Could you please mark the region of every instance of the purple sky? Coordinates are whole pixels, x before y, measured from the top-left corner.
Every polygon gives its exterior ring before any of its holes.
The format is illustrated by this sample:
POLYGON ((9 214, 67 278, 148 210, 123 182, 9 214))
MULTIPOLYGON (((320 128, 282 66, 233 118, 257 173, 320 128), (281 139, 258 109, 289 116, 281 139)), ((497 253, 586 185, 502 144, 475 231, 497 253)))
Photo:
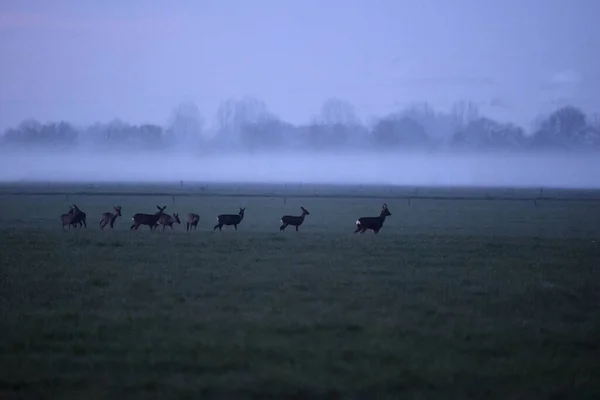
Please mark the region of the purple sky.
POLYGON ((337 96, 354 104, 361 117, 384 114, 413 101, 427 101, 437 108, 447 108, 454 100, 467 99, 480 103, 485 114, 503 120, 510 119, 527 127, 536 115, 568 102, 591 113, 600 111, 600 23, 600 0, 356 0, 150 1, 146 0, 64 1, 3 0, 0 4, 0 125, 2 130, 32 116, 42 121, 62 119, 77 123, 108 121, 116 117, 134 123, 166 123, 173 108, 182 101, 195 101, 210 125, 221 100, 248 95, 264 100, 273 112, 293 122, 306 121, 317 113, 327 97, 337 96))

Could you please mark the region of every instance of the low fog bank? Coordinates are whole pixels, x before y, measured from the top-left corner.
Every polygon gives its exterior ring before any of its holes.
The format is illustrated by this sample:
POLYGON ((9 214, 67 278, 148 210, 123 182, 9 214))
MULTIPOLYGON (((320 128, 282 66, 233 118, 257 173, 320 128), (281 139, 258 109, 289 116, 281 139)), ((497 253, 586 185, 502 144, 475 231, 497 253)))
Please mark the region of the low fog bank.
POLYGON ((423 153, 400 154, 364 153, 340 154, 244 154, 199 156, 180 154, 156 154, 152 153, 124 154, 72 154, 66 155, 35 153, 0 154, 0 181, 7 182, 35 181, 42 182, 177 182, 181 181, 216 182, 253 182, 276 183, 291 182, 353 184, 379 184, 425 186, 475 186, 583 188, 600 188, 600 157, 596 154, 499 154, 431 154, 423 153))

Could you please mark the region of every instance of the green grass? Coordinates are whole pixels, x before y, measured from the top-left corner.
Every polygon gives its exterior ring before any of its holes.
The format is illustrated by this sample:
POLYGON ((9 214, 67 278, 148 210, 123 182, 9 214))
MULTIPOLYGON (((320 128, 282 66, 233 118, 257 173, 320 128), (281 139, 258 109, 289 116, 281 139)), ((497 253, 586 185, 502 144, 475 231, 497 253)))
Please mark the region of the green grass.
MULTIPOLYGON (((469 200, 465 201, 421 200, 410 202, 385 199, 392 214, 379 234, 352 235, 357 216, 377 215, 383 200, 344 198, 341 188, 320 187, 320 193, 336 191, 341 198, 295 198, 289 188, 219 188, 218 192, 289 194, 285 205, 282 197, 187 197, 118 196, 0 195, 0 398, 137 398, 341 398, 538 399, 596 398, 600 392, 600 269, 600 203, 591 201, 538 202, 469 200), (186 233, 184 224, 164 232, 128 231, 134 212, 153 212, 158 203, 171 212, 199 212, 201 219, 197 232, 186 233), (73 202, 88 213, 88 230, 62 230, 57 217, 73 202), (300 232, 278 232, 279 219, 283 213, 299 214, 301 204, 311 212, 300 232), (236 233, 231 226, 212 233, 216 214, 234 212, 247 205, 246 216, 236 233), (99 231, 99 215, 118 203, 124 210, 114 230, 99 231)), ((119 186, 123 194, 143 191, 170 192, 172 187, 142 188, 119 186)), ((40 192, 39 188, 4 186, 2 193, 40 192)), ((525 197, 540 190, 505 191, 525 197)), ((64 186, 56 191, 75 192, 78 188, 64 186)), ((365 188, 346 188, 348 196, 365 188)), ((116 191, 112 188, 94 186, 94 190, 116 191)), ((580 197, 570 192, 556 192, 563 196, 580 197)), ((381 188, 380 195, 399 189, 381 188)), ((487 192, 469 191, 483 198, 487 192)), ((449 196, 458 192, 444 189, 449 196)))

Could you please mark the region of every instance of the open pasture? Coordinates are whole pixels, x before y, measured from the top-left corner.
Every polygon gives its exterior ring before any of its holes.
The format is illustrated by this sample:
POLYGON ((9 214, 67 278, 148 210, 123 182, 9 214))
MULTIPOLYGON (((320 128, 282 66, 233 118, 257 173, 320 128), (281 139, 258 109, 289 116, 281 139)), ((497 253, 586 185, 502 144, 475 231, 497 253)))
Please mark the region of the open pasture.
POLYGON ((527 189, 485 189, 350 187, 295 185, 40 185, 0 186, 0 399, 58 396, 55 398, 223 398, 300 398, 489 398, 595 398, 600 392, 600 272, 600 205, 598 192, 527 189), (156 213, 156 205, 167 206, 165 212, 178 212, 183 223, 170 229, 128 231, 134 212, 156 213), (378 215, 384 201, 391 212, 379 234, 353 234, 357 217, 378 215), (62 230, 59 218, 74 203, 87 213, 88 229, 62 230), (300 205, 311 211, 299 231, 279 232, 280 219, 283 214, 300 215, 300 205), (236 212, 246 206, 245 218, 239 226, 212 232, 218 214, 236 212), (123 214, 112 229, 99 230, 100 215, 120 204, 123 214), (185 232, 185 216, 190 211, 201 215, 197 232, 185 232))

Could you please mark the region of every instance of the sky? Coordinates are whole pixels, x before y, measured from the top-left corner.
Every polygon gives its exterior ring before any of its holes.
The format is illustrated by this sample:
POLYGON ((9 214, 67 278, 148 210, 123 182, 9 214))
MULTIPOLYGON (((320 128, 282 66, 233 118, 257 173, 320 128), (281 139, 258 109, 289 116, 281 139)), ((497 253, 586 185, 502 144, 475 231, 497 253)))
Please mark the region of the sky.
POLYGON ((265 101, 271 111, 294 123, 304 122, 316 115, 326 98, 337 97, 351 102, 363 119, 392 112, 412 102, 426 101, 438 109, 447 109, 455 100, 471 100, 480 105, 482 112, 501 121, 511 120, 527 128, 536 117, 569 102, 592 114, 600 111, 600 23, 600 1, 594 0, 262 0, 146 0, 64 1, 3 0, 0 4, 0 131, 29 118, 47 121, 66 120, 80 125, 117 118, 133 123, 166 124, 175 105, 193 100, 210 124, 221 100, 251 96, 265 101))

